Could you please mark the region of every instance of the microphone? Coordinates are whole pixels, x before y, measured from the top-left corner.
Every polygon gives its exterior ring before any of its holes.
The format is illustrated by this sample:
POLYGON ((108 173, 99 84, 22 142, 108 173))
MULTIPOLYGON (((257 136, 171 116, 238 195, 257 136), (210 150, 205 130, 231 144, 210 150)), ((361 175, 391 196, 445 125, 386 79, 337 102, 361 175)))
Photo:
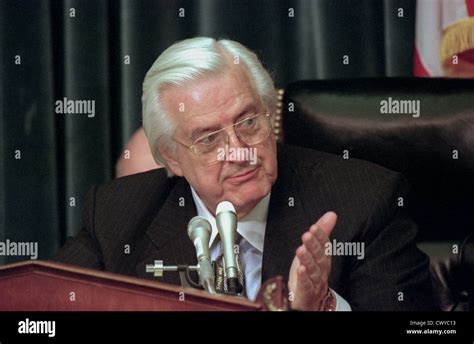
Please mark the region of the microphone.
POLYGON ((228 291, 233 294, 239 294, 242 292, 243 288, 238 278, 238 272, 236 258, 235 260, 234 248, 236 237, 237 221, 236 212, 233 204, 227 201, 223 201, 218 204, 216 211, 216 223, 223 247, 223 254, 227 281, 228 291))
POLYGON ((211 262, 209 250, 209 246, 211 230, 211 224, 204 217, 196 216, 189 221, 187 228, 187 232, 196 249, 196 254, 199 266, 199 282, 202 287, 211 294, 216 294, 215 287, 215 277, 211 262))

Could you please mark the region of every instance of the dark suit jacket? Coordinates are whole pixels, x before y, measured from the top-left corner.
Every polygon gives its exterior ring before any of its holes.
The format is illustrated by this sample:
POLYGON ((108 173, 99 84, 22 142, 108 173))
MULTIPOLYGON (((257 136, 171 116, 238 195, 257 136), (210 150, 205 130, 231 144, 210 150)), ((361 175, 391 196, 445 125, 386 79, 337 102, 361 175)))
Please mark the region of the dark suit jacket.
MULTIPOLYGON (((301 235, 327 211, 332 210, 338 214, 338 222, 330 238, 341 242, 352 241, 365 243, 365 258, 360 260, 353 256, 333 256, 329 285, 350 303, 354 310, 418 310, 431 309, 432 297, 428 266, 430 260, 415 246, 416 226, 407 216, 403 208, 398 206, 398 197, 406 197, 406 183, 400 174, 370 163, 353 159, 344 160, 340 157, 312 150, 283 145, 278 147, 278 178, 272 189, 264 245, 262 281, 279 274, 287 278, 296 249, 301 243, 301 235)), ((88 193, 84 214, 83 229, 73 238, 69 239, 56 257, 60 261, 81 266, 152 279, 152 274, 145 274, 145 264, 151 264, 156 259, 163 259, 165 264, 196 264, 195 250, 186 233, 187 222, 197 214, 189 186, 184 178, 167 178, 164 168, 117 179, 95 188, 88 193), (127 244, 130 252, 126 253, 127 244)), ((168 272, 160 281, 179 284, 179 276, 168 272)))

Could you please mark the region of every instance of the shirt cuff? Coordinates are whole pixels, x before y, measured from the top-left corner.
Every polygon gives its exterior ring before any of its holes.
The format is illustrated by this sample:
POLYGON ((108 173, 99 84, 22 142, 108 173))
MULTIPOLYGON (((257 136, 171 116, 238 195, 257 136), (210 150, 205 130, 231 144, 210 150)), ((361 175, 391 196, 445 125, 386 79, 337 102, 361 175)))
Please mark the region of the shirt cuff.
POLYGON ((331 290, 334 294, 336 298, 336 307, 335 311, 352 311, 352 310, 348 302, 333 290, 331 288, 331 290))

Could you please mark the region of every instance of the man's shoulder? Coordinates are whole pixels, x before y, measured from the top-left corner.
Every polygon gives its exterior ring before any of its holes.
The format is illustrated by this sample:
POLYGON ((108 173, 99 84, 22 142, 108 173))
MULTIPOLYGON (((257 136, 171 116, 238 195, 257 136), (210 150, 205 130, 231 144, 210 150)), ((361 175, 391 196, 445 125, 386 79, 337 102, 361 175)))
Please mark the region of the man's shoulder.
POLYGON ((161 185, 166 183, 168 179, 165 168, 159 168, 148 171, 121 177, 112 180, 100 185, 103 190, 112 191, 118 189, 122 189, 133 188, 144 185, 151 184, 155 185, 159 184, 161 185))
POLYGON ((396 200, 407 195, 409 191, 409 185, 402 174, 370 162, 353 158, 346 159, 342 156, 331 154, 310 149, 291 146, 285 146, 280 153, 278 163, 282 165, 279 169, 286 178, 283 183, 287 184, 289 178, 294 178, 302 199, 310 208, 317 209, 322 203, 330 209, 337 210, 341 213, 350 209, 358 209, 359 215, 362 221, 370 215, 373 208, 378 204, 389 205, 384 211, 390 212, 395 210, 396 200))
POLYGON ((103 242, 119 238, 125 239, 141 230, 145 230, 167 200, 171 191, 180 178, 168 178, 166 171, 162 168, 118 178, 92 188, 86 197, 83 214, 85 223, 93 226, 95 234, 103 242))
POLYGON ((338 214, 338 225, 333 233, 333 237, 340 241, 351 241, 361 236, 369 220, 377 230, 374 233, 384 226, 399 208, 398 204, 400 197, 405 198, 409 191, 409 186, 402 174, 370 162, 352 158, 348 159, 335 155, 304 148, 294 147, 285 147, 283 154, 287 159, 283 162, 282 171, 286 172, 286 177, 283 181, 284 185, 294 185, 292 192, 297 194, 307 214, 313 221, 321 216, 325 212, 331 210, 338 214), (290 178, 296 180, 291 182, 290 178))

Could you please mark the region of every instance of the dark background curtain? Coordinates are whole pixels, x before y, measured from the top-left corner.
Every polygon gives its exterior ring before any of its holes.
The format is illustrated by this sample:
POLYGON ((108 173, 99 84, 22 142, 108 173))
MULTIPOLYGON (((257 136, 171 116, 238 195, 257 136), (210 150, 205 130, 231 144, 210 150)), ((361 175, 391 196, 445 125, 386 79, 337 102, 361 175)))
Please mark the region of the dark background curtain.
MULTIPOLYGON (((75 234, 80 227, 84 194, 91 186, 114 178, 114 164, 133 131, 141 125, 141 87, 145 73, 160 53, 175 41, 196 36, 224 37, 236 40, 257 52, 274 77, 279 88, 294 80, 391 76, 411 76, 413 55, 415 0, 323 0, 319 1, 229 0, 176 1, 166 0, 64 0, 0 0, 0 64, 1 69, 0 104, 0 240, 39 242, 39 259, 51 258, 67 236, 75 234), (71 100, 95 100, 95 117, 55 113, 55 101, 64 97, 71 100), (343 64, 344 55, 348 56, 349 64, 343 64)), ((25 257, 0 257, 0 263, 14 262, 25 257)))

